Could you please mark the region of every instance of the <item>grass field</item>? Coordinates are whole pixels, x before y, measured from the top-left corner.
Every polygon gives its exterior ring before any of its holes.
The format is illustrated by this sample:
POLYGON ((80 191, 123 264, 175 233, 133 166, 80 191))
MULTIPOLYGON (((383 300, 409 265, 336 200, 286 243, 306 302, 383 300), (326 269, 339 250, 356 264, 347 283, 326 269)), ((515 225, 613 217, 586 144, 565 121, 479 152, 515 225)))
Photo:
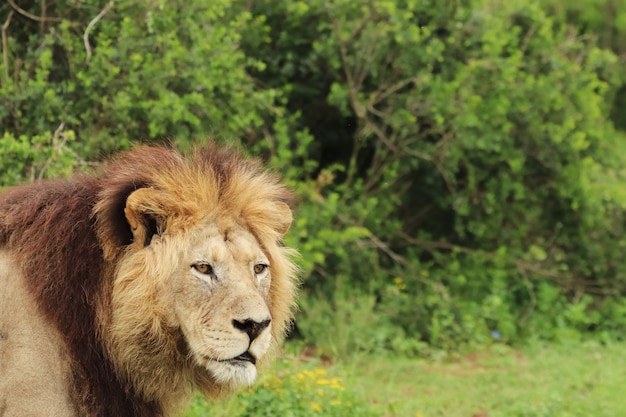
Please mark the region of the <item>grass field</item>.
POLYGON ((268 370, 255 388, 244 391, 232 399, 209 406, 198 400, 186 416, 291 416, 298 417, 318 415, 436 417, 603 417, 626 416, 626 346, 617 344, 605 346, 595 343, 535 346, 519 351, 498 344, 479 353, 463 355, 453 359, 429 360, 377 356, 360 358, 350 363, 337 363, 330 365, 294 358, 279 361, 277 365, 268 370))
POLYGON ((623 384, 626 377, 625 345, 601 346, 595 343, 586 345, 546 346, 518 351, 502 347, 448 361, 434 362, 403 359, 380 358, 356 368, 364 376, 355 380, 355 389, 373 401, 390 405, 392 410, 386 415, 405 416, 488 417, 581 416, 626 416, 626 389, 623 384))

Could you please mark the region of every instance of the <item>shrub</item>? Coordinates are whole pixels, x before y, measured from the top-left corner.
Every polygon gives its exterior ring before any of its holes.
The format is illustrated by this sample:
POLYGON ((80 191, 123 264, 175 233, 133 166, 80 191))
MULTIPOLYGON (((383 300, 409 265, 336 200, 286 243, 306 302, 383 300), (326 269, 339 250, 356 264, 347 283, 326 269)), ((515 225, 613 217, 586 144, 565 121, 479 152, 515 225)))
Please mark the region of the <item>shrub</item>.
MULTIPOLYGON (((266 0, 253 3, 253 15, 266 17, 271 41, 248 49, 245 36, 242 45, 252 56, 268 64, 257 76, 269 86, 286 86, 287 108, 300 111, 302 122, 316 139, 309 152, 319 162, 318 177, 309 183, 292 243, 298 243, 306 260, 306 286, 323 295, 337 313, 344 298, 334 295, 339 287, 373 293, 376 303, 368 310, 395 318, 383 322, 406 335, 446 349, 466 343, 487 343, 497 333, 503 341, 518 340, 534 333, 556 338, 563 326, 584 332, 599 326, 595 311, 604 297, 619 297, 624 291, 623 225, 626 196, 623 190, 624 138, 607 120, 613 93, 619 85, 617 57, 549 15, 535 2, 472 1, 468 2, 341 1, 283 2, 266 0)), ((311 318, 327 316, 306 313, 313 303, 306 303, 301 319, 312 329, 311 318)))
MULTIPOLYGON (((329 374, 327 369, 311 364, 303 366, 289 359, 283 359, 261 377, 258 383, 246 390, 239 393, 225 404, 217 404, 215 413, 225 409, 230 417, 275 416, 289 416, 298 417, 321 416, 352 416, 363 417, 379 415, 374 408, 366 404, 364 400, 358 397, 346 386, 343 378, 329 374)), ((205 415, 211 411, 211 407, 198 398, 185 416, 190 417, 205 415)))
MULTIPOLYGON (((131 141, 176 141, 182 145, 214 134, 222 139, 245 138, 252 140, 261 132, 266 120, 280 113, 275 90, 257 87, 246 71, 251 67, 261 71, 264 64, 245 55, 238 47, 242 31, 255 32, 260 22, 236 2, 225 0, 208 3, 201 1, 115 1, 91 0, 86 2, 60 1, 45 8, 45 3, 31 2, 22 12, 6 5, 0 9, 0 16, 6 27, 7 42, 0 68, 0 118, 3 131, 24 142, 50 148, 55 146, 35 138, 50 137, 58 128, 76 137, 66 147, 85 159, 96 159, 113 150, 128 147, 131 141)), ((31 167, 28 163, 19 174, 26 178, 31 167)))

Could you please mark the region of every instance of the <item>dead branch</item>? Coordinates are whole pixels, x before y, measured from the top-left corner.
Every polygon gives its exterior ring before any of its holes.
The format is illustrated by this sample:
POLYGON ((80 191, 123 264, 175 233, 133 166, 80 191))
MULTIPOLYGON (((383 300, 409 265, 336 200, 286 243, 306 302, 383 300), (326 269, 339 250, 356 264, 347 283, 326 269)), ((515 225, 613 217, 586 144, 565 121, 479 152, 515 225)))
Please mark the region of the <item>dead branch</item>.
POLYGON ((49 168, 55 153, 61 153, 64 146, 68 139, 67 135, 62 132, 65 126, 62 122, 55 131, 53 135, 52 141, 53 145, 53 153, 46 161, 46 162, 40 171, 37 178, 39 180, 43 179, 45 173, 49 168), (59 138, 62 138, 62 142, 59 144, 59 138))
POLYGON ((34 20, 38 22, 59 22, 63 20, 61 18, 49 17, 42 17, 34 15, 25 10, 21 8, 16 4, 14 0, 8 0, 8 2, 14 10, 18 12, 20 14, 30 19, 34 20))
POLYGON ((377 104, 388 98, 388 97, 409 85, 418 83, 419 78, 415 76, 412 76, 399 81, 398 81, 384 89, 379 88, 375 95, 374 99, 372 104, 377 104))
POLYGON ((46 0, 41 0, 41 19, 39 23, 40 30, 40 34, 41 36, 45 32, 46 26, 45 24, 47 16, 47 4, 46 0))
POLYGON ((8 42, 7 31, 9 27, 14 12, 15 11, 11 10, 8 15, 7 19, 2 27, 2 49, 3 61, 5 73, 5 79, 8 80, 10 75, 9 72, 8 48, 8 42))
POLYGON ((85 30, 83 38, 87 56, 86 57, 86 62, 89 62, 92 55, 91 47, 89 41, 89 34, 92 27, 102 19, 107 12, 111 10, 114 6, 114 2, 115 1, 111 0, 100 12, 95 18, 90 21, 85 30))
POLYGON ((386 243, 381 240, 376 236, 370 233, 370 240, 374 246, 382 251, 394 261, 398 264, 403 266, 407 266, 408 262, 401 256, 395 253, 386 243))

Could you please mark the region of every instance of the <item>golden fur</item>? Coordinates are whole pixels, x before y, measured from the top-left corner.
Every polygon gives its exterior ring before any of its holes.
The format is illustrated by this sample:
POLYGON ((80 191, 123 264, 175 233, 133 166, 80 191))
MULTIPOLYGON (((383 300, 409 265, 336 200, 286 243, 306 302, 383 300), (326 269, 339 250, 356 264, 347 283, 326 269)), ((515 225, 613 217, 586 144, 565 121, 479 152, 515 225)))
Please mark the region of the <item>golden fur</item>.
MULTIPOLYGON (((212 145, 186 156, 167 148, 140 147, 112 162, 99 177, 77 177, 69 182, 17 188, 0 197, 0 249, 4 246, 4 274, 0 267, 0 284, 30 294, 23 320, 49 326, 48 335, 30 341, 54 353, 42 369, 51 368, 62 389, 57 399, 67 412, 58 415, 113 415, 146 416, 169 415, 183 405, 195 388, 212 397, 255 380, 257 365, 269 356, 268 352, 283 336, 291 320, 295 293, 295 265, 290 261, 291 251, 280 244, 291 223, 292 194, 256 162, 241 158, 237 152, 212 145), (49 263, 48 269, 37 269, 36 263, 49 263), (102 387, 103 382, 112 379, 111 387, 102 387), (33 281, 33 270, 43 275, 33 281), (48 243, 41 234, 51 237, 48 243), (31 312, 34 305, 40 313, 31 312)), ((15 365, 3 376, 8 357, 24 353, 7 342, 18 337, 8 328, 19 326, 8 312, 0 308, 0 379, 20 373, 15 365)), ((0 383, 0 415, 19 415, 22 410, 5 406, 15 391, 0 383)))

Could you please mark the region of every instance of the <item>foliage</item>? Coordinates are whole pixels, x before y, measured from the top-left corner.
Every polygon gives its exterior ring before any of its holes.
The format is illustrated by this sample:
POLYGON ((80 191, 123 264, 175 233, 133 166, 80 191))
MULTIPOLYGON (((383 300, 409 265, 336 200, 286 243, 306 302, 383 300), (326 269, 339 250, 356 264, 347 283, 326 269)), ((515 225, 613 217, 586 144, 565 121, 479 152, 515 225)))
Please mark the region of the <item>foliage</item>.
POLYGON ((599 44, 606 49, 610 49, 619 54, 623 53, 626 49, 626 9, 618 2, 611 0, 586 0, 575 2, 570 2, 562 0, 542 0, 541 2, 550 12, 558 17, 563 21, 574 24, 582 33, 586 33, 599 39, 599 44))
MULTIPOLYGON (((621 70, 617 75, 623 78, 625 62, 623 58, 626 51, 626 8, 623 2, 611 0, 586 0, 574 2, 559 0, 542 0, 541 2, 550 13, 555 15, 562 21, 579 29, 581 33, 589 38, 598 40, 599 45, 606 49, 610 49, 621 58, 621 70)), ((626 100, 626 88, 622 87, 614 92, 614 102, 610 117, 621 130, 626 130, 626 118, 623 111, 626 100)))
MULTIPOLYGON (((490 343, 496 338, 507 343, 534 337, 560 340, 595 330, 605 338, 626 336, 622 296, 626 293, 624 219, 626 207, 626 141, 609 120, 621 98, 622 66, 616 54, 622 46, 621 37, 600 35, 602 14, 586 14, 588 8, 616 6, 614 2, 588 0, 571 5, 558 0, 505 2, 497 0, 440 1, 380 0, 213 1, 64 0, 0 5, 0 19, 4 27, 0 71, 0 186, 61 175, 96 164, 101 157, 136 142, 172 142, 184 148, 209 136, 241 141, 250 152, 265 159, 298 193, 302 199, 287 243, 302 252, 304 302, 295 327, 307 342, 315 341, 320 352, 333 356, 389 350, 409 355, 490 343)), ((609 26, 620 34, 624 9, 617 9, 609 26)))
POLYGON ((255 136, 265 123, 265 119, 275 115, 275 90, 257 88, 246 72, 248 68, 262 69, 264 63, 248 58, 238 47, 242 30, 253 31, 260 21, 235 3, 227 0, 211 2, 210 6, 202 1, 120 1, 107 3, 100 0, 79 1, 62 1, 44 10, 45 1, 21 12, 7 4, 0 8, 9 35, 0 69, 0 118, 4 130, 16 137, 31 138, 48 135, 60 125, 77 136, 68 146, 84 158, 99 157, 101 153, 128 146, 131 140, 155 141, 172 140, 183 142, 213 134, 223 138, 255 136))
MULTIPOLYGON (((617 57, 548 16, 535 2, 474 1, 462 3, 380 1, 282 2, 267 0, 255 3, 254 13, 267 16, 272 42, 250 51, 258 60, 270 56, 265 72, 256 75, 272 86, 288 85, 288 107, 301 110, 306 128, 317 138, 312 153, 322 155, 317 178, 301 209, 293 241, 308 261, 306 286, 321 292, 326 301, 307 305, 299 320, 303 331, 333 326, 326 311, 348 312, 358 305, 398 332, 443 348, 490 341, 494 331, 508 342, 534 334, 557 339, 563 326, 576 333, 600 326, 600 314, 588 313, 597 307, 598 295, 620 296, 624 289, 623 232, 625 193, 618 189, 624 178, 623 136, 607 122, 612 91, 619 85, 617 57), (348 287, 374 294, 376 303, 346 299, 336 291, 348 287)), ((362 313, 342 325, 358 328, 362 313)), ((319 329, 304 337, 322 341, 319 329)), ((397 347, 390 335, 384 344, 397 347)), ((371 349, 380 343, 373 336, 371 349)))
POLYGON ((19 182, 26 178, 31 181, 44 178, 69 175, 72 169, 80 164, 87 165, 84 161, 69 148, 68 144, 74 140, 74 131, 62 131, 62 125, 53 133, 49 132, 29 137, 25 135, 14 137, 12 133, 5 131, 0 142, 0 153, 3 157, 0 161, 0 172, 4 173, 0 177, 0 186, 19 182))
POLYGON ((314 345, 316 353, 323 357, 349 359, 359 355, 385 352, 391 342, 395 342, 394 348, 405 353, 416 353, 410 350, 416 344, 406 340, 402 333, 398 334, 391 317, 377 310, 375 297, 370 294, 357 293, 346 290, 331 299, 326 299, 322 296, 305 297, 300 303, 302 311, 297 321, 298 329, 301 333, 306 335, 306 340, 314 345))

